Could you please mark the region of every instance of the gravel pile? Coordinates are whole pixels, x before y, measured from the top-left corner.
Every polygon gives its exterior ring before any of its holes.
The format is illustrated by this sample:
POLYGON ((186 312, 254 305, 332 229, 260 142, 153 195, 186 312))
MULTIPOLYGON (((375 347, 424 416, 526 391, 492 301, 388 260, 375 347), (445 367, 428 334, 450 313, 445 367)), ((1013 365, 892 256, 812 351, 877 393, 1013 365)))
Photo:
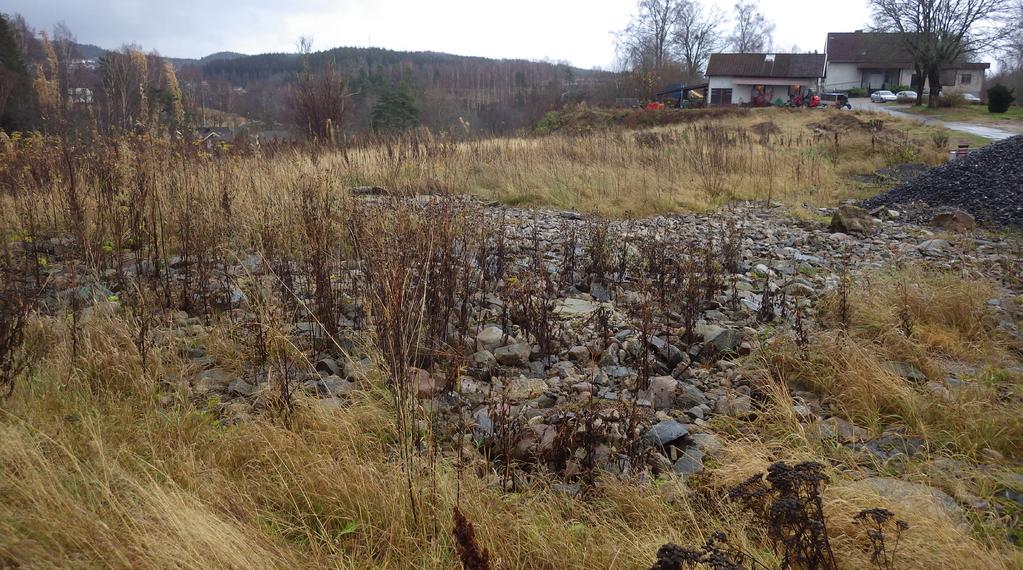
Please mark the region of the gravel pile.
POLYGON ((1023 226, 1023 136, 1016 136, 980 149, 964 157, 928 171, 886 192, 865 201, 863 205, 867 210, 880 206, 922 202, 934 207, 962 209, 972 214, 981 223, 1004 226, 1023 226))

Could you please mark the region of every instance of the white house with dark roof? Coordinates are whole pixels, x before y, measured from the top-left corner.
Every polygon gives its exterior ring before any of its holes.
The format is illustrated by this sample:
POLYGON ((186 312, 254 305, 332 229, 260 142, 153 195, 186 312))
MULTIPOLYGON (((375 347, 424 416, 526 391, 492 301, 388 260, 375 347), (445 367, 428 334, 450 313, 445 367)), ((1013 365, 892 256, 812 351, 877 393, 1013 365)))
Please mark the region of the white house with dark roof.
MULTIPOLYGON (((827 67, 823 89, 831 91, 846 91, 853 88, 864 88, 870 91, 885 89, 892 90, 902 86, 912 89, 915 75, 913 61, 901 34, 857 31, 848 33, 829 33, 827 37, 827 67)), ((989 63, 963 62, 941 70, 942 91, 969 93, 980 96, 984 88, 985 71, 990 67, 989 63)))
POLYGON ((710 56, 707 68, 709 106, 745 105, 762 106, 775 104, 779 100, 786 102, 791 96, 805 92, 809 88, 818 89, 820 80, 825 74, 826 54, 808 53, 793 54, 783 53, 776 54, 756 53, 715 53, 710 56))

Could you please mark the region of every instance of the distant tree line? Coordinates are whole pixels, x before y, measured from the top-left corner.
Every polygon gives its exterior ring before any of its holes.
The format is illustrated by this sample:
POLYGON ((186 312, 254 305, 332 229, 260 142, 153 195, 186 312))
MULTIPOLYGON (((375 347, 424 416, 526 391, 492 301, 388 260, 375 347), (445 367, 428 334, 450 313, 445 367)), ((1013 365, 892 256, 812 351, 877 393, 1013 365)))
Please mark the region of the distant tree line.
POLYGON ((741 0, 734 5, 732 19, 714 6, 707 7, 698 0, 639 0, 629 25, 617 35, 618 54, 621 65, 640 89, 649 93, 667 83, 680 82, 693 83, 703 80, 710 54, 722 51, 745 53, 765 52, 772 49, 774 24, 763 15, 752 0, 741 0))

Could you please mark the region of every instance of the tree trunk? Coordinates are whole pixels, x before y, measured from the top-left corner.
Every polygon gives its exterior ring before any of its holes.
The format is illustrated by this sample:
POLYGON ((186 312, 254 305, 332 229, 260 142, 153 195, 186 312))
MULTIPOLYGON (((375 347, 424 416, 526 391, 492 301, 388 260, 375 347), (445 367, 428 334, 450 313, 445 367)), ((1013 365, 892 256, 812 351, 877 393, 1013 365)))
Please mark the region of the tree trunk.
POLYGON ((929 90, 928 107, 931 108, 936 108, 938 107, 941 88, 940 74, 939 70, 935 68, 930 70, 928 73, 929 90))
POLYGON ((913 87, 917 94, 916 101, 916 105, 919 106, 923 104, 924 87, 926 76, 921 65, 915 65, 916 79, 913 85, 913 87))

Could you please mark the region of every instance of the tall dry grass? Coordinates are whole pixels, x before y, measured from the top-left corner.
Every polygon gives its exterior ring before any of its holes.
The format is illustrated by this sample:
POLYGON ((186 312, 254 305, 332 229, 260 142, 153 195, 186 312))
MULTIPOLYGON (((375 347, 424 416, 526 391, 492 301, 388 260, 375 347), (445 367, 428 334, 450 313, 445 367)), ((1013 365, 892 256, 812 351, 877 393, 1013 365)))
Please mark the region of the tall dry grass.
MULTIPOLYGON (((82 383, 66 383, 69 332, 49 321, 37 325, 57 348, 40 364, 27 389, 18 391, 0 412, 0 499, 0 561, 25 567, 198 568, 292 568, 337 567, 451 568, 457 565, 451 514, 455 504, 475 526, 476 538, 498 568, 646 568, 663 542, 699 545, 714 531, 726 531, 734 543, 767 564, 777 562, 758 529, 733 506, 721 501, 719 491, 775 461, 820 458, 811 445, 750 436, 726 437, 726 449, 703 482, 666 481, 663 485, 607 481, 588 499, 572 498, 541 486, 516 494, 504 493, 486 467, 458 469, 453 459, 439 462, 435 476, 419 481, 420 511, 415 516, 403 491, 406 481, 394 446, 399 433, 387 398, 364 392, 343 412, 326 412, 302 400, 291 429, 263 419, 225 427, 200 407, 185 403, 160 403, 152 384, 125 384, 132 396, 100 397, 82 383)), ((913 525, 900 549, 900 568, 1013 568, 1023 559, 1008 546, 975 538, 957 522, 936 514, 926 505, 908 500, 885 504, 913 525)), ((883 502, 838 477, 824 494, 833 543, 842 568, 867 567, 863 533, 851 523, 854 513, 883 502)), ((106 316, 84 319, 81 333, 89 338, 120 335, 127 324, 106 316)), ((140 357, 129 350, 117 353, 122 372, 146 376, 140 357)), ((172 351, 154 356, 167 371, 184 364, 172 351)), ((76 366, 98 369, 100 354, 84 350, 76 366)))

